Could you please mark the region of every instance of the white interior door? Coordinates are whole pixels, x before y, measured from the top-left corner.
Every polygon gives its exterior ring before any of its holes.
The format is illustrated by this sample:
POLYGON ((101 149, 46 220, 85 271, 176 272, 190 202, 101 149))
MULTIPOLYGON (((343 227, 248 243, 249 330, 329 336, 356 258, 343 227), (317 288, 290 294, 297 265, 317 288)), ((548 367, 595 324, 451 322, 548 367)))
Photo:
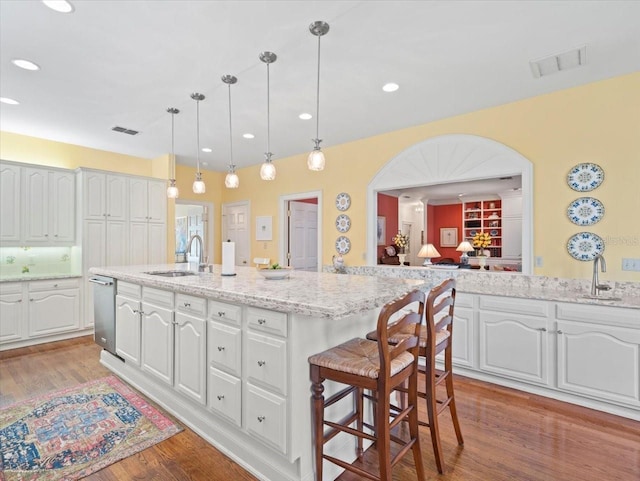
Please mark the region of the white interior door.
POLYGON ((230 241, 235 243, 235 265, 249 265, 250 250, 249 247, 249 237, 250 233, 249 226, 249 202, 238 202, 240 203, 228 204, 223 205, 222 210, 223 237, 222 241, 230 241))
POLYGON ((289 204, 290 215, 289 220, 289 244, 290 260, 289 265, 297 270, 318 271, 317 241, 318 227, 318 205, 310 203, 294 201, 290 201, 289 204))

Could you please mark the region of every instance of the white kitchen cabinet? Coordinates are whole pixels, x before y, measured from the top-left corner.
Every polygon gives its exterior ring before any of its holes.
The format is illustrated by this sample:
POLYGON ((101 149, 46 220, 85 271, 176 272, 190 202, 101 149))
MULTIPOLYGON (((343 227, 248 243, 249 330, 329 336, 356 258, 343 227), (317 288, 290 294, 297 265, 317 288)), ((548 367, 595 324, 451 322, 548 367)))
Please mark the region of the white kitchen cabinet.
POLYGON ((287 453, 287 404, 285 398, 278 396, 258 387, 248 384, 247 389, 246 416, 246 429, 263 442, 282 453, 287 453))
POLYGON ((4 283, 0 285, 0 343, 18 340, 23 338, 26 318, 24 313, 23 290, 22 283, 4 283))
POLYGON ((83 200, 83 219, 121 221, 123 222, 127 220, 127 204, 128 178, 124 176, 105 172, 101 172, 86 170, 82 170, 83 200))
POLYGON ((5 163, 0 163, 0 243, 3 245, 18 245, 21 241, 21 222, 22 218, 21 209, 21 189, 22 167, 13 164, 5 163))
POLYGON ((283 340, 249 331, 247 335, 247 370, 248 380, 253 383, 261 385, 277 393, 282 395, 286 394, 287 362, 286 342, 283 340))
POLYGON ((24 189, 23 194, 24 216, 24 228, 23 237, 25 245, 72 245, 75 240, 75 175, 71 172, 66 172, 27 167, 24 171, 24 189))
POLYGON ((28 287, 29 303, 28 301, 29 337, 35 337, 80 329, 80 307, 79 284, 77 279, 65 279, 63 280, 39 281, 29 282, 28 287))
POLYGON ((141 336, 142 342, 141 363, 142 369, 168 385, 173 386, 174 382, 174 332, 173 293, 166 291, 144 287, 142 291, 141 318, 141 336))
POLYGON ((128 362, 132 363, 138 367, 141 363, 141 315, 140 311, 141 305, 139 298, 132 298, 118 294, 116 298, 116 353, 128 362))
POLYGON ((167 261, 166 244, 166 213, 167 209, 166 184, 162 181, 132 178, 129 185, 129 217, 130 221, 129 242, 131 249, 131 258, 130 263, 134 265, 163 263, 167 261))
POLYGON ((484 296, 480 298, 479 325, 479 367, 482 371, 545 385, 549 384, 550 323, 547 302, 541 301, 484 296))
POLYGON ((184 294, 175 294, 175 341, 174 362, 175 376, 174 385, 177 390, 201 404, 205 405, 207 392, 206 385, 207 370, 206 363, 207 350, 206 299, 184 294))
POLYGON ((523 255, 522 242, 522 195, 521 191, 515 191, 501 194, 502 200, 502 238, 503 244, 502 257, 507 258, 521 260, 523 255))
POLYGON ((557 361, 557 387, 562 390, 619 404, 640 407, 640 325, 638 325, 638 311, 613 307, 558 304, 556 309, 557 361))
POLYGON ((237 377, 241 377, 242 341, 242 332, 239 328, 210 320, 208 323, 208 358, 211 365, 217 369, 225 371, 237 377))
POLYGON ((208 406, 211 411, 226 418, 239 427, 241 426, 242 398, 241 394, 242 390, 242 382, 240 378, 228 374, 210 366, 207 379, 208 399, 208 406))

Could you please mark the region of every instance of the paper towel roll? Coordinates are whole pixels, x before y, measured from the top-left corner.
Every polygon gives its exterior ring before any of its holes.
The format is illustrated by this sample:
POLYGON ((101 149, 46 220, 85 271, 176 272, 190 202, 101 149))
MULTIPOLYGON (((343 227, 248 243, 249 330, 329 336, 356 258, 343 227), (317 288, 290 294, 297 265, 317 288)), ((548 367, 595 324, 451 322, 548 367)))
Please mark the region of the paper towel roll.
POLYGON ((235 242, 222 242, 222 267, 221 274, 224 276, 231 276, 235 275, 235 242))

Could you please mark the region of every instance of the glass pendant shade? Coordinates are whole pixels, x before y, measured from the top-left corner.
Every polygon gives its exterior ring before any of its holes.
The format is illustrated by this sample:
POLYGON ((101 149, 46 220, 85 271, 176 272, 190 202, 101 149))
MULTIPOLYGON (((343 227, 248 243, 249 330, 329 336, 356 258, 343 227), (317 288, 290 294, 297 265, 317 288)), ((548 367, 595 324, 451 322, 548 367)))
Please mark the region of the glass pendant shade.
POLYGON ((307 164, 309 170, 316 171, 322 171, 325 166, 325 157, 322 151, 320 149, 314 150, 309 154, 307 164))
POLYGON ((170 183, 170 184, 167 189, 167 197, 170 198, 174 199, 179 197, 179 190, 176 185, 175 186, 176 180, 171 178, 170 183))
POLYGON ((265 161, 261 166, 260 172, 260 176, 262 180, 275 180, 276 176, 276 169, 273 163, 269 161, 265 161))
POLYGON ((204 194, 206 191, 206 187, 200 172, 197 172, 195 180, 193 184, 193 192, 197 194, 204 194))
POLYGON ((238 175, 234 172, 228 172, 225 178, 225 186, 228 188, 238 188, 239 186, 239 179, 238 175))

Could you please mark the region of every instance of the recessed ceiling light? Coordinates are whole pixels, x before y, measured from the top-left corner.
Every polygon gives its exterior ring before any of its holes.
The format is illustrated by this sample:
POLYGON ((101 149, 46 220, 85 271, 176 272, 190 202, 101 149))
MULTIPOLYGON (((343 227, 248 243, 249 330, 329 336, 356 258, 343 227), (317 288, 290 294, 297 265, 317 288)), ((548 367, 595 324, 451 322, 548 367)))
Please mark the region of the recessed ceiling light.
POLYGON ((300 119, 304 120, 308 120, 312 119, 312 115, 308 113, 301 113, 299 116, 300 119))
POLYGON ((399 89, 399 85, 395 83, 387 83, 382 87, 383 91, 388 92, 393 92, 398 90, 399 89))
POLYGON ((201 150, 206 153, 211 153, 212 151, 212 149, 207 147, 203 147, 201 150))
POLYGON ((12 63, 16 66, 23 69, 27 70, 34 71, 40 70, 40 67, 36 64, 28 60, 24 59, 12 59, 12 63))
POLYGON ((19 105, 19 102, 16 100, 9 98, 4 97, 0 97, 0 102, 5 104, 12 105, 19 105))
POLYGON ((42 0, 45 5, 51 9, 60 13, 70 13, 74 11, 74 6, 69 2, 65 0, 42 0))
POLYGON ((245 133, 244 135, 243 133, 243 138, 248 139, 252 139, 256 137, 253 134, 249 133, 245 133))
POLYGON ((208 162, 204 161, 200 163, 203 165, 201 166, 208 166, 208 162))

